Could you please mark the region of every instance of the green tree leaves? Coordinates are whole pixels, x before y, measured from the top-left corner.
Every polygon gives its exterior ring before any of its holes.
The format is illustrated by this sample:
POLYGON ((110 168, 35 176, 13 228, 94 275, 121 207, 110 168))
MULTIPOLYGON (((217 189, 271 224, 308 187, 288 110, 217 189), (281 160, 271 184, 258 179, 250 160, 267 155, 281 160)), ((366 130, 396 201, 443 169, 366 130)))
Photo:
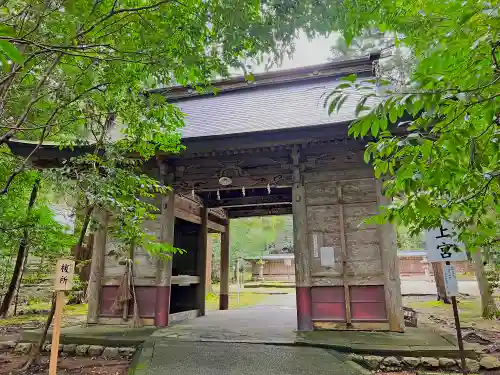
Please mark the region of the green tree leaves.
MULTIPOLYGON (((58 188, 63 196, 111 211, 117 224, 113 230, 121 242, 143 246, 154 255, 163 255, 179 250, 158 243, 142 229, 145 222, 155 217, 157 208, 147 202, 156 195, 165 193, 167 189, 162 182, 143 174, 142 165, 157 153, 174 154, 181 150, 179 129, 183 126, 184 115, 175 104, 166 101, 162 92, 175 85, 188 85, 198 91, 210 90, 210 81, 215 77, 227 77, 231 69, 253 60, 260 62, 265 56, 276 62, 293 50, 293 43, 297 30, 303 26, 309 28, 311 20, 307 15, 314 9, 322 9, 321 4, 301 3, 293 4, 249 2, 244 0, 218 1, 176 1, 112 0, 61 2, 24 0, 7 0, 0 11, 0 59, 5 71, 0 77, 0 146, 15 138, 36 142, 32 153, 27 159, 17 159, 11 154, 0 160, 4 179, 0 180, 5 199, 0 221, 7 223, 7 216, 14 215, 25 198, 18 185, 24 185, 32 170, 31 159, 47 141, 57 142, 61 150, 74 150, 74 146, 83 146, 89 154, 68 159, 63 168, 44 172, 43 179, 58 188), (19 200, 11 199, 13 194, 20 194, 19 200)), ((5 241, 17 238, 5 236, 5 241)))
MULTIPOLYGON (((4 40, 0 40, 0 51, 4 54, 6 58, 11 60, 16 63, 21 64, 22 64, 24 60, 22 55, 18 49, 12 44, 9 42, 4 40)), ((0 32, 1 34, 1 29, 0 32)))
MULTIPOLYGON (((394 34, 399 45, 409 50, 414 57, 413 64, 408 67, 409 79, 403 87, 391 86, 379 76, 377 80, 356 80, 359 87, 377 84, 363 93, 374 95, 368 109, 364 108, 367 99, 363 96, 358 104, 359 119, 350 127, 349 132, 354 137, 372 136, 376 138, 366 149, 365 161, 372 163, 377 177, 384 175, 386 194, 400 199, 382 213, 384 217, 402 222, 412 234, 438 225, 443 220, 452 221, 459 230, 461 238, 471 246, 498 246, 500 235, 499 217, 500 191, 500 166, 498 162, 500 131, 499 111, 500 67, 498 60, 500 22, 496 4, 468 1, 452 1, 444 3, 427 0, 418 3, 401 5, 390 1, 381 1, 375 10, 366 2, 357 3, 355 8, 340 11, 338 24, 346 33, 361 37, 376 24, 383 25, 384 31, 394 34)), ((335 101, 350 91, 348 87, 339 87, 330 100, 335 101)))

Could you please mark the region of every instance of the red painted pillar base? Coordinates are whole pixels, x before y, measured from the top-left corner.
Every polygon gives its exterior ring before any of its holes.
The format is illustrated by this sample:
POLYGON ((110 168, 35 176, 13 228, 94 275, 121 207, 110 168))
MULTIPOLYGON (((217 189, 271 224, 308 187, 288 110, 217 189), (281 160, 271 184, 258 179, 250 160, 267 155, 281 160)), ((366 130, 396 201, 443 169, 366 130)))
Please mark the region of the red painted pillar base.
POLYGON ((219 297, 219 310, 228 310, 229 298, 228 294, 220 294, 219 297))
POLYGON ((170 298, 170 286, 156 286, 156 294, 155 317, 155 327, 167 327, 169 322, 168 320, 169 316, 170 298))
POLYGON ((297 327, 299 331, 313 331, 312 318, 312 311, 311 288, 309 287, 296 287, 296 299, 297 321, 297 327))

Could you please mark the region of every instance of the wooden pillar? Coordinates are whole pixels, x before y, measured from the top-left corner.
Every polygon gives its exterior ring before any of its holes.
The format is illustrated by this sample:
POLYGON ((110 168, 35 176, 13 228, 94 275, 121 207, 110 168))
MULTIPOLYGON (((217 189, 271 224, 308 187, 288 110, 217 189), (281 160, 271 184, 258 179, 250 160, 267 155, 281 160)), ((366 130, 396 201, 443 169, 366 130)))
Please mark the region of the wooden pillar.
POLYGON ((205 203, 201 209, 201 223, 199 237, 199 242, 197 258, 197 264, 198 274, 200 281, 198 288, 197 298, 198 316, 205 316, 206 286, 206 277, 207 249, 208 227, 208 209, 205 203))
POLYGON ((350 300, 350 289, 348 281, 347 268, 347 261, 348 257, 347 242, 345 230, 344 205, 343 194, 343 190, 342 186, 338 186, 337 191, 339 211, 340 237, 342 257, 342 271, 344 291, 345 306, 346 316, 346 323, 347 327, 352 326, 351 301, 350 300))
MULTIPOLYGON (((172 264, 172 257, 168 258, 158 259, 156 265, 156 293, 155 316, 155 326, 160 327, 168 327, 169 321, 171 290, 172 264)), ((175 221, 175 191, 170 191, 165 196, 161 196, 161 203, 159 220, 161 225, 160 234, 160 242, 174 245, 175 221)), ((168 166, 162 159, 158 160, 159 175, 159 179, 164 181, 165 185, 170 186, 173 184, 175 177, 173 168, 168 166)))
MULTIPOLYGON (((164 327, 168 326, 169 320, 170 300, 171 292, 172 258, 166 259, 158 259, 157 263, 156 290, 155 322, 155 326, 160 327, 164 327)), ((175 217, 175 194, 173 191, 162 197, 161 204, 161 214, 159 218, 161 222, 161 226, 160 241, 163 243, 168 243, 173 245, 174 241, 175 217)))
POLYGON ((208 234, 207 239, 207 249, 206 270, 206 289, 205 291, 206 295, 213 292, 212 291, 212 272, 213 250, 213 245, 212 238, 211 234, 208 234))
POLYGON ((104 268, 107 242, 107 238, 109 215, 104 209, 99 208, 95 208, 94 213, 94 218, 98 221, 99 226, 94 236, 94 241, 88 287, 87 292, 88 307, 87 324, 97 324, 99 317, 101 293, 102 288, 101 281, 104 276, 104 268))
POLYGON ((229 300, 229 281, 230 265, 229 261, 230 257, 230 241, 229 222, 229 218, 228 221, 225 232, 221 233, 221 249, 220 272, 220 293, 219 310, 228 310, 229 300))
MULTIPOLYGON (((384 275, 384 287, 386 304, 386 308, 389 324, 389 330, 396 332, 404 332, 404 320, 402 306, 401 284, 399 270, 399 262, 397 254, 396 237, 395 227, 388 221, 386 224, 380 225, 377 228, 382 263, 382 267, 384 275)), ((383 182, 379 179, 375 181, 377 193, 377 203, 379 206, 388 205, 391 201, 382 194, 382 186, 383 182)))
POLYGON ((310 259, 311 255, 308 247, 307 234, 307 218, 305 194, 305 186, 301 175, 298 148, 294 148, 292 156, 293 164, 292 207, 293 215, 294 241, 295 266, 297 325, 299 331, 309 331, 313 329, 312 322, 311 281, 310 259))

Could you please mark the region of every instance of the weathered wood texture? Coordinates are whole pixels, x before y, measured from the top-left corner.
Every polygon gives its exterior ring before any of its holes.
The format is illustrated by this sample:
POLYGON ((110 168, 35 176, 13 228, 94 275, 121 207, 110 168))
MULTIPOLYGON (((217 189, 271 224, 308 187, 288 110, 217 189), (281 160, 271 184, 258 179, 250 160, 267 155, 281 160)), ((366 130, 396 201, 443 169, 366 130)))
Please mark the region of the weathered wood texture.
MULTIPOLYGON (((396 234, 394 226, 389 223, 377 227, 379 239, 383 269, 385 278, 385 291, 386 307, 389 321, 390 331, 404 332, 404 320, 402 306, 401 284, 399 270, 399 260, 397 255, 396 234)), ((390 200, 382 194, 382 186, 383 184, 381 180, 377 180, 377 202, 379 206, 389 205, 390 200)))
MULTIPOLYGON (((176 194, 175 199, 175 216, 184 220, 197 224, 201 224, 202 220, 202 209, 199 203, 182 196, 176 194)), ((219 216, 215 216, 214 212, 212 211, 207 223, 209 230, 216 232, 222 232, 225 230, 225 226, 216 220, 220 220, 219 216)))
POLYGON ((293 215, 294 237, 295 269, 296 285, 300 287, 311 287, 311 282, 310 252, 309 250, 307 241, 308 221, 308 212, 306 211, 305 188, 303 184, 300 181, 293 184, 293 215))
MULTIPOLYGON (((112 238, 108 238, 105 260, 105 267, 103 283, 109 285, 118 285, 125 271, 125 267, 122 261, 124 257, 124 252, 120 243, 112 238)), ((136 285, 156 285, 156 278, 158 262, 142 247, 136 247, 134 254, 134 277, 136 285)), ((179 196, 175 196, 175 217, 197 224, 201 224, 200 207, 194 202, 179 196)), ((161 241, 166 241, 166 239, 162 240, 162 236, 165 238, 170 238, 170 234, 161 232, 168 230, 162 223, 161 205, 162 197, 160 196, 150 202, 158 206, 160 213, 155 220, 146 220, 143 225, 146 232, 161 241)), ((225 226, 213 221, 208 221, 208 226, 211 231, 223 232, 227 229, 225 226)), ((170 199, 163 197, 164 201, 170 199)), ((169 231, 174 228, 168 227, 169 231)))
POLYGON ((107 212, 101 209, 97 208, 94 211, 95 218, 98 220, 99 226, 94 236, 94 243, 93 250, 87 295, 88 303, 88 308, 87 323, 92 324, 98 323, 100 307, 101 291, 102 286, 101 284, 105 271, 105 259, 107 248, 107 237, 109 216, 107 212))
MULTIPOLYGON (((156 286, 157 288, 155 314, 155 325, 159 327, 163 327, 168 325, 168 317, 170 310, 171 285, 172 269, 172 259, 171 257, 167 259, 158 259, 156 265, 156 286)), ((175 194, 171 192, 166 196, 162 197, 162 203, 160 219, 161 226, 160 233, 160 241, 173 246, 174 242, 175 224, 175 194)))
MULTIPOLYGON (((378 205, 387 203, 379 193, 380 187, 371 170, 358 165, 357 168, 333 171, 308 170, 304 173, 308 247, 310 253, 311 285, 315 287, 343 287, 342 303, 346 307, 336 316, 333 307, 320 301, 315 301, 315 293, 312 298, 313 312, 326 308, 323 322, 327 320, 327 313, 331 307, 331 320, 343 319, 342 325, 347 328, 356 329, 361 321, 387 321, 379 327, 389 327, 393 331, 401 331, 403 323, 401 301, 399 273, 395 243, 394 231, 391 225, 378 226, 364 224, 363 220, 377 213, 378 205), (333 262, 329 264, 325 259, 321 260, 322 248, 334 248, 333 262), (360 299, 360 293, 364 296, 365 287, 373 289, 370 298, 360 299), (362 309, 370 310, 374 313, 367 313, 362 309)), ((327 327, 322 322, 321 329, 327 327)), ((353 161, 359 158, 353 155, 353 161)))
POLYGON ((294 239, 295 269, 296 292, 297 325, 298 331, 309 331, 313 329, 312 323, 311 286, 311 255, 307 241, 308 224, 306 204, 306 192, 301 171, 304 167, 300 162, 300 155, 298 147, 295 147, 292 154, 293 170, 292 201, 293 217, 294 239))
POLYGON ((230 238, 229 234, 230 226, 230 222, 228 222, 225 232, 221 233, 221 243, 220 276, 220 293, 219 310, 228 310, 229 283, 230 263, 230 238))
POLYGON ((306 185, 307 205, 307 219, 309 243, 312 255, 311 264, 314 277, 322 277, 329 279, 342 278, 348 283, 353 279, 362 279, 368 277, 379 276, 383 275, 380 250, 376 228, 362 224, 362 220, 376 213, 377 206, 374 179, 357 179, 357 180, 317 182, 306 185), (335 256, 332 266, 321 266, 321 247, 333 247, 335 256), (313 199, 308 196, 311 190, 313 199))
POLYGON ((198 284, 197 293, 197 305, 200 317, 205 315, 206 287, 207 259, 208 226, 208 207, 202 207, 202 213, 201 211, 202 221, 201 226, 199 234, 199 244, 197 258, 197 272, 199 277, 202 282, 198 284))
MULTIPOLYGON (((271 260, 266 259, 263 265, 263 279, 266 281, 286 281, 293 282, 295 278, 294 273, 294 259, 288 259, 289 264, 285 263, 285 261, 281 259, 271 260)), ((251 263, 252 276, 252 280, 259 280, 259 273, 260 265, 257 260, 252 260, 251 263)))
MULTIPOLYGON (((176 204, 174 193, 170 192, 166 197, 162 197, 162 209, 160 219, 160 242, 174 245, 175 215, 176 204)), ((172 259, 158 260, 157 267, 157 285, 170 286, 170 283, 172 275, 172 259)))
MULTIPOLYGON (((118 285, 125 271, 125 265, 123 261, 128 255, 126 250, 120 242, 109 235, 105 259, 105 265, 103 283, 106 285, 118 285)), ((156 278, 157 260, 152 257, 144 248, 137 246, 134 250, 134 262, 133 266, 134 272, 134 281, 135 285, 156 285, 156 278)), ((156 220, 148 220, 144 222, 143 227, 147 233, 154 236, 161 241, 161 224, 160 217, 156 220)))
POLYGON ((209 235, 207 235, 206 254, 207 252, 206 259, 206 263, 205 268, 206 266, 205 275, 205 286, 206 284, 205 294, 207 295, 212 292, 212 270, 213 252, 213 248, 212 237, 209 235))

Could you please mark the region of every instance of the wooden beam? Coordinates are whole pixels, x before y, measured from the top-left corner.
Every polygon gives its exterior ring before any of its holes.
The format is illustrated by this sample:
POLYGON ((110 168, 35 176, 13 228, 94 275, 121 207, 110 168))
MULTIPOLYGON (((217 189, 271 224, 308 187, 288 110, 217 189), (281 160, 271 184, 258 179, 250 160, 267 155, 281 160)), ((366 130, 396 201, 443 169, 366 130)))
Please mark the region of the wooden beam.
POLYGON ((274 146, 296 144, 302 144, 308 141, 315 140, 338 139, 348 138, 348 127, 351 121, 346 121, 329 124, 290 129, 282 130, 283 129, 266 131, 232 134, 208 139, 204 138, 193 138, 183 139, 183 143, 186 147, 182 155, 196 154, 202 152, 213 152, 219 150, 227 150, 233 148, 244 148, 274 146))
MULTIPOLYGON (((182 210, 183 209, 176 208, 175 213, 175 217, 187 221, 197 224, 201 224, 203 222, 202 221, 201 217, 193 213, 182 210)), ((224 225, 217 223, 213 221, 208 221, 208 228, 213 231, 221 233, 225 231, 227 229, 224 225)))
POLYGON ((221 233, 221 249, 220 272, 220 283, 219 310, 227 310, 229 303, 229 284, 230 262, 230 239, 229 222, 228 222, 224 233, 221 233))
POLYGON ((292 205, 288 204, 281 205, 277 205, 266 207, 252 207, 234 208, 228 209, 228 217, 232 218, 251 217, 262 216, 287 215, 292 214, 292 205))
POLYGON ((210 208, 209 211, 209 215, 212 215, 215 219, 220 221, 224 223, 227 218, 226 211, 222 208, 210 208))
MULTIPOLYGON (((252 176, 232 177, 232 186, 227 187, 227 189, 240 190, 243 186, 247 188, 266 188, 268 183, 275 187, 289 187, 291 184, 291 173, 285 170, 282 170, 264 174, 258 173, 252 176)), ((199 192, 212 191, 219 189, 221 186, 217 178, 214 178, 213 175, 206 174, 206 175, 196 177, 187 175, 181 179, 176 180, 175 187, 178 190, 184 193, 190 191, 193 189, 199 192)))
POLYGON ((199 241, 197 257, 197 272, 200 279, 200 283, 197 288, 197 297, 198 316, 205 316, 206 292, 206 276, 207 250, 208 226, 208 208, 204 205, 201 210, 201 221, 202 219, 199 235, 199 241))
MULTIPOLYGON (((386 224, 380 225, 377 228, 382 263, 382 267, 384 275, 384 287, 387 313, 388 317, 390 330, 396 332, 404 332, 404 320, 402 306, 401 284, 399 270, 399 260, 397 255, 396 236, 394 226, 388 222, 386 224)), ((391 201, 382 194, 382 181, 377 178, 374 184, 377 192, 377 202, 379 206, 388 205, 391 201)))
MULTIPOLYGON (((160 327, 167 327, 169 323, 171 288, 172 266, 172 258, 167 259, 158 259, 157 264, 156 287, 157 285, 155 316, 155 326, 160 327)), ((160 219, 161 221, 161 230, 160 239, 162 243, 174 244, 175 221, 175 195, 173 192, 169 192, 167 196, 162 197, 162 203, 160 219)))
POLYGON ((300 156, 297 146, 293 151, 292 158, 294 166, 293 173, 294 181, 292 187, 293 226, 294 230, 295 277, 296 279, 296 290, 297 326, 299 331, 308 331, 313 330, 312 322, 311 277, 311 272, 310 261, 311 255, 308 247, 307 234, 307 220, 306 197, 305 186, 301 177, 300 164, 300 156))
POLYGON ((100 208, 96 207, 94 213, 95 218, 98 222, 99 226, 94 236, 94 243, 92 255, 91 266, 88 289, 88 306, 87 323, 92 324, 97 324, 99 319, 100 305, 101 291, 102 287, 101 283, 104 276, 104 265, 106 253, 107 237, 109 217, 108 212, 100 208))
POLYGON ((209 207, 230 207, 251 206, 255 206, 267 204, 272 204, 284 202, 287 203, 291 203, 291 194, 281 194, 277 195, 268 195, 262 196, 244 197, 226 198, 222 198, 219 200, 208 200, 209 207))

